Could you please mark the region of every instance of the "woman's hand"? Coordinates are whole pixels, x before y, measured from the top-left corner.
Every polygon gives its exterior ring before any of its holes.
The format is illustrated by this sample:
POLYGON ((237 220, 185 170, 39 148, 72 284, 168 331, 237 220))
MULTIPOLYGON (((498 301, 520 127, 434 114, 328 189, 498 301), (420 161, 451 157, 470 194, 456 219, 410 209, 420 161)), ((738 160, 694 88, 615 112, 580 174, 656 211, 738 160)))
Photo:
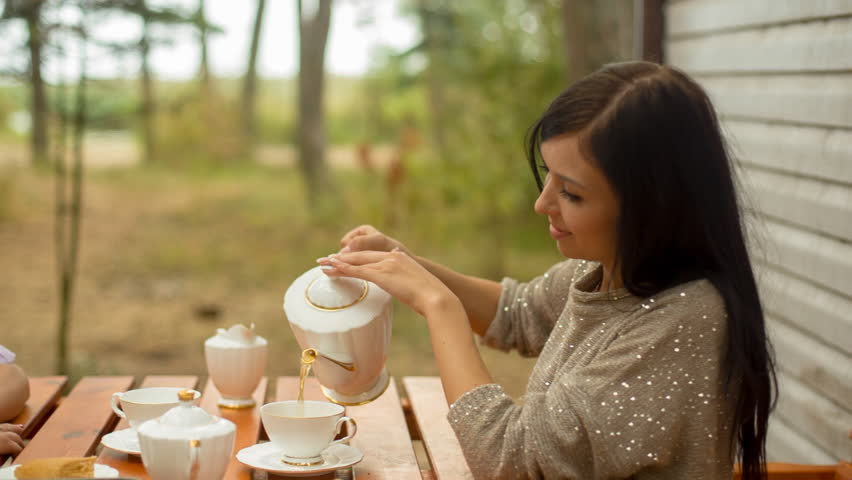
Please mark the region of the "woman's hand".
POLYGON ((411 256, 411 252, 400 242, 386 235, 379 231, 371 225, 362 225, 350 231, 342 237, 340 244, 342 248, 340 253, 354 252, 370 250, 372 251, 389 252, 394 249, 398 249, 411 256))
MULTIPOLYGON (((447 286, 410 256, 396 247, 389 252, 375 251, 361 251, 331 255, 317 260, 324 268, 325 275, 354 277, 373 282, 393 296, 409 306, 425 318, 432 309, 443 307, 454 302, 461 304, 459 300, 447 286)), ((378 233, 383 239, 393 240, 378 233)))
POLYGON ((24 446, 24 443, 21 437, 23 430, 23 425, 17 425, 5 423, 0 425, 0 455, 16 455, 21 452, 24 446))

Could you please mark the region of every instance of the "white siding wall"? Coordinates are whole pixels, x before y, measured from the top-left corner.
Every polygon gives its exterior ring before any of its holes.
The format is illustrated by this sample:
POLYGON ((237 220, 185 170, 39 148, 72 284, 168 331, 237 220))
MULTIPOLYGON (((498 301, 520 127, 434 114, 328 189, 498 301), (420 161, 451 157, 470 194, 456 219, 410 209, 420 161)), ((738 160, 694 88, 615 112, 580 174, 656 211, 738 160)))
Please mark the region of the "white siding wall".
POLYGON ((755 262, 777 359, 781 392, 777 409, 772 418, 768 447, 770 460, 803 463, 832 463, 852 460, 852 441, 848 436, 852 426, 852 0, 680 0, 665 3, 665 61, 688 72, 706 88, 717 107, 735 155, 740 162, 746 193, 757 214, 763 248, 755 252, 755 262))

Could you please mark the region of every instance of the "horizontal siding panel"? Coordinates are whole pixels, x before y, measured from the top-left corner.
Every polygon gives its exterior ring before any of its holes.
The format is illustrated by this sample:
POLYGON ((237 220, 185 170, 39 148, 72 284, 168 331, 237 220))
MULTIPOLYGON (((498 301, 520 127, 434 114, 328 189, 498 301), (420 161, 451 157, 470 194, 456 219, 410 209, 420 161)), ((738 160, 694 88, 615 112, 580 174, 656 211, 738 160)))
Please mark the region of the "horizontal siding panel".
POLYGON ((780 75, 730 77, 696 77, 697 81, 705 88, 722 118, 740 118, 769 121, 774 123, 785 122, 806 125, 813 125, 852 128, 852 73, 838 74, 780 75))
POLYGON ((698 0, 668 5, 665 11, 667 36, 678 35, 705 34, 713 31, 744 28, 838 16, 852 15, 852 0, 698 0))
MULTIPOLYGON (((820 342, 799 330, 786 325, 783 321, 770 317, 768 322, 770 334, 774 345, 778 366, 815 391, 841 405, 845 405, 852 411, 852 361, 852 357, 820 342)), ((852 423, 847 427, 852 430, 852 423)))
POLYGON ((790 324, 794 325, 847 355, 852 356, 852 300, 828 291, 769 267, 759 266, 759 281, 764 308, 768 315, 779 317, 790 324))
POLYGON ((819 128, 736 120, 730 119, 723 123, 734 156, 746 165, 753 165, 788 172, 796 175, 819 178, 852 185, 852 130, 819 128))
POLYGON ((770 418, 767 440, 767 460, 771 462, 814 464, 835 464, 839 459, 833 457, 786 424, 778 415, 773 414, 770 418))
POLYGON ((852 245, 770 220, 765 218, 766 244, 762 255, 770 263, 794 272, 827 289, 835 290, 848 298, 852 296, 852 245))
POLYGON ((830 235, 852 241, 852 187, 805 178, 799 178, 784 174, 747 168, 742 171, 743 183, 755 207, 768 215, 830 235))
POLYGON ((837 458, 848 459, 850 454, 850 448, 848 435, 849 429, 852 424, 852 413, 827 400, 791 376, 785 371, 779 368, 778 375, 780 393, 777 406, 777 413, 786 423, 806 437, 810 439, 827 453, 837 458))
POLYGON ((786 72, 809 71, 842 71, 852 69, 852 17, 809 22, 751 30, 731 32, 693 38, 671 39, 665 42, 665 56, 667 63, 680 67, 694 74, 720 72, 786 72))

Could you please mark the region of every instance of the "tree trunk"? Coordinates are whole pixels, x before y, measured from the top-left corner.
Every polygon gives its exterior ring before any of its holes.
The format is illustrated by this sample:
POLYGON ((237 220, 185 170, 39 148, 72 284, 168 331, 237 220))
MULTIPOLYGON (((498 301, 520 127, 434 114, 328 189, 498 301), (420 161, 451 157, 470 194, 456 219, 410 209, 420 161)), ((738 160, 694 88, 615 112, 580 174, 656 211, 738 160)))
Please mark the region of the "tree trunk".
POLYGON ((57 210, 62 226, 57 237, 57 248, 62 250, 58 256, 63 260, 60 273, 59 326, 57 333, 57 372, 62 375, 67 375, 70 370, 68 355, 68 340, 73 308, 73 298, 78 260, 83 191, 83 140, 86 124, 86 88, 87 84, 86 71, 86 42, 85 33, 82 33, 80 39, 80 74, 75 97, 75 111, 72 128, 73 165, 70 180, 65 166, 58 166, 56 171, 63 175, 56 180, 63 185, 56 190, 63 196, 58 199, 59 206, 57 210), (71 181, 70 204, 65 200, 65 184, 71 181))
POLYGON ((199 0, 199 4, 197 16, 199 21, 199 37, 200 49, 200 64, 199 75, 203 92, 206 96, 210 91, 210 76, 208 59, 207 38, 208 34, 207 21, 205 14, 205 0, 199 0))
POLYGON ((48 149, 47 102, 44 81, 42 75, 42 48, 44 41, 41 20, 41 2, 35 2, 27 12, 26 18, 29 36, 30 64, 31 106, 31 157, 33 165, 45 165, 47 161, 48 149))
MULTIPOLYGON (((433 14, 429 9, 429 0, 419 0, 418 8, 428 60, 428 66, 425 73, 426 77, 431 125, 431 138, 434 150, 442 161, 451 161, 446 144, 446 137, 444 129, 445 105, 445 94, 441 74, 442 69, 439 64, 439 57, 441 50, 441 39, 439 34, 436 30, 433 14)), ((432 8, 441 8, 436 6, 432 8)))
POLYGON ((319 191, 328 182, 328 174, 325 162, 325 144, 326 140, 323 105, 324 83, 324 56, 330 21, 331 0, 317 0, 319 5, 314 13, 308 19, 303 13, 303 0, 298 0, 300 44, 299 95, 299 163, 306 180, 309 205, 315 206, 319 191))
POLYGON ((143 28, 140 43, 141 71, 140 79, 141 83, 141 100, 140 117, 142 132, 143 154, 143 164, 151 164, 155 159, 156 151, 156 136, 154 119, 155 111, 152 74, 149 63, 150 44, 149 43, 149 28, 150 22, 147 14, 143 16, 143 28))
POLYGON ((266 0, 257 0, 257 8, 250 49, 248 63, 243 85, 242 102, 242 121, 244 141, 251 152, 253 148, 256 133, 255 128, 255 104, 257 85, 256 61, 259 48, 261 31, 266 0))

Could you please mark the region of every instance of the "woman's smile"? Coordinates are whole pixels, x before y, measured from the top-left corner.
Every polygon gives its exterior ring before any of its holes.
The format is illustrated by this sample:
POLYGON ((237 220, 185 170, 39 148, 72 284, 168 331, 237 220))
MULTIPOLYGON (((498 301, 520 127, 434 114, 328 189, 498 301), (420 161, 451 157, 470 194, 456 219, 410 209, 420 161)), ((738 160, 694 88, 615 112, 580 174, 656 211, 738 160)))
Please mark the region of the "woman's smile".
POLYGON ((549 232, 550 234, 553 238, 558 240, 562 238, 566 237, 570 235, 570 233, 559 229, 555 227, 551 222, 549 225, 549 232))

